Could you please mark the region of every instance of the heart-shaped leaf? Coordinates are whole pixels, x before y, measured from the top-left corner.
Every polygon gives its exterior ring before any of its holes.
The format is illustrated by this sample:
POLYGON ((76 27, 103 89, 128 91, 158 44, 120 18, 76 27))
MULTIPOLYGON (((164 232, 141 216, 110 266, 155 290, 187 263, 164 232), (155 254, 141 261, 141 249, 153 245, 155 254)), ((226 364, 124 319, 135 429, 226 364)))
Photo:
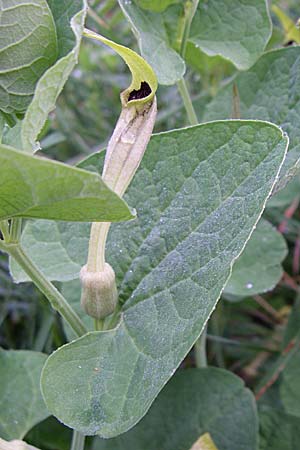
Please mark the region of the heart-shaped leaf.
POLYGON ((146 59, 154 70, 160 84, 171 85, 181 79, 185 72, 185 63, 178 53, 173 49, 169 42, 168 37, 167 30, 165 25, 163 16, 160 14, 155 14, 149 11, 142 10, 135 3, 124 0, 119 0, 119 3, 126 17, 129 21, 138 36, 139 44, 142 56, 146 59))
POLYGON ((287 254, 287 246, 285 241, 281 234, 267 221, 261 220, 248 242, 242 254, 235 264, 230 278, 224 290, 224 294, 232 296, 245 297, 265 292, 274 288, 282 276, 283 271, 281 263, 287 254))
POLYGON ((272 27, 266 0, 208 0, 204 2, 200 1, 198 8, 193 21, 189 40, 198 47, 210 56, 219 55, 231 61, 240 70, 245 70, 254 64, 263 52, 267 43, 271 36, 272 27))
POLYGON ((42 368, 46 360, 47 356, 41 353, 30 351, 8 351, 0 350, 0 379, 1 377, 0 390, 1 405, 0 412, 0 436, 6 440, 17 439, 22 439, 25 435, 33 426, 46 418, 49 414, 44 403, 40 390, 40 376, 42 368))
POLYGON ((298 450, 300 439, 300 419, 297 417, 289 414, 280 408, 264 405, 259 408, 260 430, 260 443, 259 450, 298 450))
POLYGON ((241 253, 259 218, 276 179, 285 155, 287 140, 278 128, 271 124, 257 121, 227 121, 207 124, 160 134, 152 137, 144 158, 126 196, 138 209, 139 219, 129 224, 113 226, 107 249, 107 259, 117 274, 120 301, 123 305, 119 323, 115 329, 105 332, 92 332, 64 346, 51 355, 44 368, 42 378, 42 390, 49 410, 64 423, 86 434, 99 434, 104 437, 112 437, 129 429, 144 415, 156 396, 199 336, 213 309, 230 275, 232 265, 241 253))
POLYGON ((106 186, 98 174, 89 172, 54 161, 29 155, 7 146, 0 145, 0 177, 1 181, 0 190, 0 220, 13 217, 44 218, 57 220, 80 221, 109 221, 128 220, 134 217, 125 202, 106 186))
POLYGON ((158 450, 190 450, 194 442, 203 434, 208 432, 219 450, 256 450, 258 442, 258 421, 255 402, 253 395, 244 385, 240 378, 225 370, 210 367, 205 369, 194 369, 182 370, 177 373, 162 391, 143 420, 138 425, 128 432, 116 438, 108 440, 96 439, 93 446, 94 450, 158 450))
POLYGON ((0 68, 0 110, 9 113, 23 113, 31 101, 37 81, 48 68, 56 61, 58 49, 55 23, 50 9, 46 0, 32 0, 29 2, 22 0, 15 0, 12 2, 0 2, 0 68))
POLYGON ((275 190, 282 188, 295 174, 299 170, 300 142, 300 129, 299 125, 300 105, 300 47, 292 47, 267 52, 249 71, 239 74, 233 82, 220 91, 208 106, 203 121, 230 118, 232 110, 233 83, 235 83, 239 94, 241 119, 258 119, 271 121, 281 127, 288 133, 290 140, 289 151, 275 190))
POLYGON ((36 86, 33 98, 26 112, 22 125, 21 133, 23 150, 30 152, 38 148, 36 144, 36 140, 50 112, 54 109, 56 101, 74 67, 77 62, 87 6, 86 0, 74 0, 70 1, 54 0, 47 0, 54 19, 56 30, 58 46, 58 61, 48 69, 39 80, 36 86))

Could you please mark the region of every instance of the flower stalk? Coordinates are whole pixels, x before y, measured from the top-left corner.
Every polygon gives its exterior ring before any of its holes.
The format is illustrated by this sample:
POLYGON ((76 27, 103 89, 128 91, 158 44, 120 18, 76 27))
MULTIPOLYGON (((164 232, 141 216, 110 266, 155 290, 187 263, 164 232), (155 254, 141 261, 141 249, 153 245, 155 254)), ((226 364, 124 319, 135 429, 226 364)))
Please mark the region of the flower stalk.
MULTIPOLYGON (((152 133, 155 121, 157 110, 155 92, 157 85, 156 77, 152 69, 141 57, 131 50, 126 48, 88 30, 85 30, 85 35, 98 40, 111 47, 121 55, 129 67, 132 73, 132 84, 121 95, 122 110, 118 121, 107 147, 102 176, 104 182, 117 194, 122 197, 135 174, 139 166, 152 133)), ((81 304, 86 313, 95 318, 97 323, 115 310, 118 302, 118 297, 114 271, 105 259, 105 249, 110 223, 100 223, 92 223, 90 237, 87 263, 82 269, 80 274, 82 289, 81 304)))

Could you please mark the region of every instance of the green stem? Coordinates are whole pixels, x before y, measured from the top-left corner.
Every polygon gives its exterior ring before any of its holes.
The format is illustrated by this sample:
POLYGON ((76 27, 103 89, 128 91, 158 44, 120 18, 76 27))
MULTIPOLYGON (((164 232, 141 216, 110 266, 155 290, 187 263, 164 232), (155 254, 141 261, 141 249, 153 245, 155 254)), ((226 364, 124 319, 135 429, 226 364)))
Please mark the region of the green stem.
POLYGON ((104 270, 105 262, 105 251, 106 241, 110 225, 110 222, 94 222, 91 226, 88 255, 87 266, 89 272, 101 272, 104 270))
POLYGON ((207 367, 206 345, 207 328, 207 324, 202 332, 202 333, 198 340, 196 341, 194 349, 195 355, 195 359, 196 367, 198 368, 202 368, 207 367))
POLYGON ((240 100, 238 88, 236 83, 234 81, 233 88, 233 96, 232 115, 232 119, 239 119, 241 118, 240 109, 240 100))
POLYGON ((54 320, 54 315, 52 314, 48 311, 46 311, 42 320, 42 322, 39 329, 34 341, 33 350, 36 351, 41 352, 43 351, 47 341, 49 337, 49 334, 53 324, 54 320))
POLYGON ((105 318, 101 319, 96 319, 95 317, 94 323, 94 327, 96 331, 103 331, 104 329, 104 324, 105 318))
POLYGON ((199 122, 191 100, 191 99, 184 77, 177 82, 177 86, 183 101, 187 114, 190 125, 197 125, 199 122))
POLYGON ((9 242, 14 243, 18 243, 20 240, 22 228, 22 219, 20 218, 15 218, 11 220, 10 231, 10 235, 9 242))
POLYGON ((190 33, 191 24, 196 11, 198 6, 199 0, 189 0, 186 2, 185 9, 185 22, 182 40, 181 43, 180 51, 180 55, 184 58, 186 53, 187 41, 189 37, 190 33))
POLYGON ((71 450, 84 450, 85 436, 79 432, 75 430, 73 430, 72 441, 71 446, 71 450))
POLYGON ((0 248, 10 254, 16 261, 29 277, 37 287, 45 296, 48 300, 53 308, 60 313, 69 324, 77 335, 80 336, 84 335, 87 331, 83 323, 79 317, 74 311, 66 300, 50 281, 47 280, 43 274, 27 255, 19 244, 5 244, 0 241, 0 248))

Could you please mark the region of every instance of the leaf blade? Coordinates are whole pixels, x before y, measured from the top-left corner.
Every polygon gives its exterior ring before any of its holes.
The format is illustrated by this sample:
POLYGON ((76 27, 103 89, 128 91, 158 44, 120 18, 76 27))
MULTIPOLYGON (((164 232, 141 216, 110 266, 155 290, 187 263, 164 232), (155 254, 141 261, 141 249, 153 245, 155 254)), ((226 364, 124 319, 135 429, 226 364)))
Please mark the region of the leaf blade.
MULTIPOLYGON (((50 4, 53 8, 58 5, 59 10, 57 13, 58 18, 62 21, 62 28, 64 28, 67 20, 70 25, 75 40, 74 45, 67 54, 58 59, 54 65, 47 70, 37 83, 32 101, 29 106, 23 119, 21 132, 22 140, 22 149, 26 152, 30 153, 39 147, 36 141, 38 136, 44 125, 49 113, 54 109, 57 98, 74 67, 77 62, 82 35, 87 6, 86 0, 74 0, 71 5, 64 2, 57 2, 57 0, 51 0, 50 4), (73 12, 75 14, 69 19, 69 12, 73 12)), ((59 42, 63 42, 63 46, 60 50, 60 54, 64 54, 68 48, 66 41, 63 37, 62 33, 59 33, 59 42)))
POLYGON ((240 70, 246 70, 251 67, 263 52, 271 36, 272 26, 267 4, 266 0, 253 0, 247 1, 233 0, 209 0, 206 2, 200 2, 192 24, 191 32, 189 40, 203 51, 210 56, 214 56, 219 55, 229 60, 240 70))
POLYGON ((8 351, 0 350, 0 369, 1 379, 0 392, 1 398, 5 407, 0 409, 0 433, 3 438, 7 440, 16 439, 22 439, 29 430, 35 425, 49 416, 48 412, 42 398, 39 385, 41 371, 47 356, 41 353, 29 351, 8 351))
POLYGON ((120 301, 124 304, 119 324, 115 329, 105 332, 91 332, 82 338, 66 345, 51 355, 43 369, 42 388, 48 409, 62 421, 86 434, 99 434, 104 437, 112 437, 129 429, 145 414, 151 403, 198 337, 215 305, 229 276, 233 262, 240 254, 262 212, 284 158, 287 142, 279 129, 267 122, 227 121, 207 124, 157 135, 152 138, 140 168, 127 194, 136 205, 140 215, 138 220, 130 226, 114 226, 107 250, 107 260, 115 269, 119 285, 120 301), (78 389, 76 399, 69 394, 74 388, 78 389), (62 390, 57 401, 57 385, 62 390), (170 162, 173 172, 170 178, 170 162), (216 187, 222 178, 222 185, 216 187))
POLYGON ((240 101, 241 118, 267 120, 276 124, 289 134, 290 141, 289 151, 277 184, 275 188, 275 192, 283 188, 299 170, 300 162, 299 158, 300 144, 300 134, 298 124, 298 118, 300 111, 300 100, 298 94, 300 90, 300 47, 291 47, 270 51, 264 54, 251 69, 238 75, 235 80, 221 90, 207 107, 203 120, 208 121, 229 118, 232 110, 232 93, 233 83, 237 85, 240 101))
POLYGON ((23 0, 17 0, 11 5, 1 2, 0 9, 0 25, 3 30, 1 34, 0 57, 0 109, 7 113, 23 113, 30 102, 34 93, 36 84, 41 75, 54 63, 57 55, 57 44, 55 24, 50 10, 46 0, 32 0, 30 3, 23 0))
POLYGON ((40 218, 59 220, 81 221, 85 222, 101 220, 107 221, 122 220, 122 217, 129 219, 134 217, 130 212, 124 201, 109 189, 98 175, 54 161, 29 155, 2 144, 0 150, 0 173, 1 177, 0 196, 1 200, 0 207, 0 216, 1 220, 13 217, 40 218))

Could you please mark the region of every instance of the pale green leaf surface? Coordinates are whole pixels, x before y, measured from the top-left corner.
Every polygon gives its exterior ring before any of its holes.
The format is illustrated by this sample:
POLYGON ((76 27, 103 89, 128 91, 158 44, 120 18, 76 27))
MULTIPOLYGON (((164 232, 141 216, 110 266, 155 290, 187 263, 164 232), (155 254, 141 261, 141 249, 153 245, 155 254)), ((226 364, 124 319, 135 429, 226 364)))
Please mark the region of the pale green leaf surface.
POLYGON ((294 200, 300 199, 300 179, 299 175, 293 178, 286 186, 270 198, 267 205, 268 208, 278 208, 282 209, 286 208, 291 205, 294 200))
POLYGON ((29 430, 35 425, 49 416, 40 391, 40 379, 41 371, 47 357, 48 356, 41 353, 30 351, 8 351, 0 350, 0 397, 1 401, 0 414, 0 437, 7 440, 18 439, 22 439, 29 430))
POLYGON ((156 73, 159 84, 172 85, 182 78, 185 72, 185 63, 178 53, 172 48, 167 35, 163 18, 160 14, 155 14, 151 12, 140 9, 137 5, 132 2, 128 2, 125 0, 119 0, 119 3, 126 17, 132 26, 137 36, 142 56, 146 59, 156 73))
MULTIPOLYGON (((300 47, 291 47, 278 50, 271 51, 262 56, 258 62, 247 72, 239 74, 235 79, 239 94, 241 115, 241 119, 257 119, 266 120, 275 123, 288 133, 290 140, 289 151, 280 175, 280 179, 275 190, 282 188, 293 177, 300 167, 300 129, 299 125, 300 107, 300 47)), ((203 120, 217 120, 231 117, 232 111, 232 96, 233 82, 220 91, 208 106, 203 120)))
POLYGON ((172 4, 179 3, 180 0, 134 0, 137 5, 142 8, 148 10, 156 12, 161 12, 163 11, 172 4))
POLYGON ((210 56, 219 55, 229 60, 240 70, 246 70, 253 65, 263 52, 267 43, 271 36, 271 22, 268 11, 266 0, 209 0, 200 2, 193 21, 189 40, 199 47, 210 56))
POLYGON ((274 184, 285 154, 287 142, 278 128, 269 123, 246 121, 226 121, 206 124, 156 135, 152 137, 141 165, 126 195, 138 210, 138 221, 112 226, 107 249, 107 260, 116 271, 120 302, 125 302, 118 327, 108 332, 91 332, 54 352, 47 361, 42 375, 42 388, 48 409, 64 423, 86 434, 99 434, 103 437, 113 437, 129 429, 144 415, 159 392, 199 336, 214 307, 228 279, 233 262, 241 253, 259 218, 274 184))
POLYGON ((36 141, 39 134, 44 125, 49 113, 54 109, 57 98, 77 62, 86 11, 86 0, 51 0, 49 4, 52 10, 54 17, 58 22, 56 23, 60 57, 54 65, 47 70, 37 83, 33 99, 27 110, 23 121, 22 130, 22 141, 23 149, 27 152, 31 152, 37 148, 36 141))
POLYGON ((96 439, 93 446, 93 450, 190 450, 194 442, 202 435, 208 432, 219 450, 257 450, 258 438, 258 421, 255 402, 253 395, 244 385, 240 378, 227 371, 212 367, 202 369, 191 369, 179 371, 165 387, 156 400, 145 417, 138 425, 128 432, 116 438, 107 440, 96 439))
POLYGON ((300 352, 298 351, 289 361, 285 368, 283 372, 281 385, 280 386, 280 391, 282 403, 287 413, 295 416, 300 418, 300 352))
POLYGON ((52 15, 46 0, 4 0, 0 2, 0 110, 9 113, 23 113, 26 109, 30 102, 34 93, 36 83, 41 76, 55 61, 57 57, 57 44, 56 29, 52 15))
POLYGON ((224 290, 224 294, 242 297, 266 292, 273 289, 279 281, 282 276, 283 271, 281 263, 287 254, 287 246, 284 238, 270 223, 265 220, 261 220, 258 224, 247 244, 242 254, 233 266, 233 270, 230 278, 224 290))
POLYGON ((44 158, 28 155, 5 145, 0 145, 0 220, 15 217, 40 218, 59 220, 89 222, 87 221, 110 221, 127 220, 134 217, 125 202, 107 187, 98 174, 93 173, 44 158))
MULTIPOLYGON (((90 225, 89 223, 82 224, 77 223, 55 222, 44 220, 28 221, 25 225, 21 240, 22 246, 26 252, 33 260, 47 278, 53 281, 60 281, 65 282, 79 277, 79 273, 81 268, 85 263, 87 259, 90 225)), ((10 270, 15 282, 19 282, 30 281, 27 275, 13 259, 10 260, 10 270)))
POLYGON ((299 450, 300 434, 300 418, 294 416, 285 412, 281 409, 278 409, 263 405, 263 406, 259 408, 260 430, 260 441, 259 450, 299 450))

